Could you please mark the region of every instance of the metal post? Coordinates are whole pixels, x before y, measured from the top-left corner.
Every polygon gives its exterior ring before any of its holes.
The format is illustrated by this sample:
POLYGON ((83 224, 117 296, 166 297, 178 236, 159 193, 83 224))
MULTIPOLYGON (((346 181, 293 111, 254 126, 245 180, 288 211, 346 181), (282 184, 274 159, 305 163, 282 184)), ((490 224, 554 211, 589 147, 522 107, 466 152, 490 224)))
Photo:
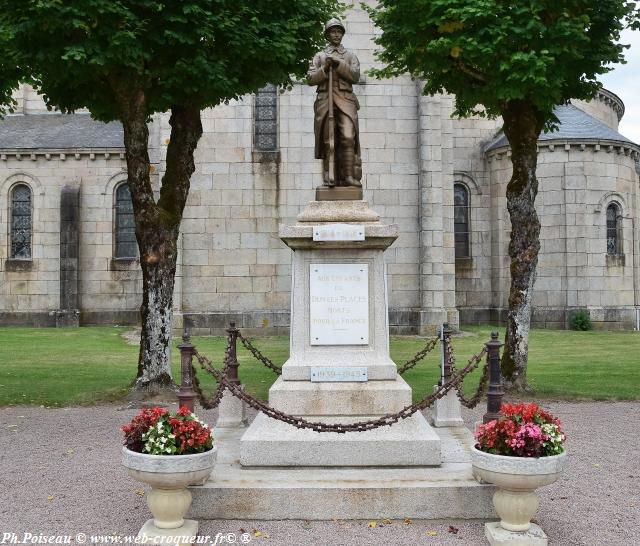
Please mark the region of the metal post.
POLYGON ((240 384, 238 373, 239 364, 237 358, 237 339, 240 331, 235 327, 235 322, 230 322, 230 326, 226 331, 228 335, 229 351, 229 358, 230 360, 227 374, 227 378, 231 383, 240 384))
POLYGON ((442 324, 441 336, 443 347, 443 359, 442 376, 443 384, 447 382, 451 379, 451 340, 452 330, 447 322, 442 324))
POLYGON ((487 411, 483 417, 483 424, 490 421, 501 417, 500 411, 504 394, 502 384, 500 354, 500 349, 502 345, 498 339, 498 332, 492 332, 490 341, 486 343, 486 348, 488 353, 487 357, 489 362, 489 385, 487 397, 487 411))
POLYGON ((181 383, 178 395, 179 403, 179 407, 186 406, 190 411, 194 412, 194 401, 196 396, 196 392, 193 388, 192 365, 192 359, 195 352, 195 348, 190 342, 190 336, 185 328, 182 338, 183 342, 178 347, 181 354, 181 383))

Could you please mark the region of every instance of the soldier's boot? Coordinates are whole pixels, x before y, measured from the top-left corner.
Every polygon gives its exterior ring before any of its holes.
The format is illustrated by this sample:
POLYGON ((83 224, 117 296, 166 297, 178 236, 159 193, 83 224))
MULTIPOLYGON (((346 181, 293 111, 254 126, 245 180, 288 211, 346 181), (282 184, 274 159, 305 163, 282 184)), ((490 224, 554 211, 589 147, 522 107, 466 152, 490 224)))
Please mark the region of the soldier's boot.
POLYGON ((343 150, 342 160, 342 164, 344 176, 344 185, 349 186, 361 187, 361 183, 354 178, 355 160, 355 153, 353 148, 349 147, 343 150))

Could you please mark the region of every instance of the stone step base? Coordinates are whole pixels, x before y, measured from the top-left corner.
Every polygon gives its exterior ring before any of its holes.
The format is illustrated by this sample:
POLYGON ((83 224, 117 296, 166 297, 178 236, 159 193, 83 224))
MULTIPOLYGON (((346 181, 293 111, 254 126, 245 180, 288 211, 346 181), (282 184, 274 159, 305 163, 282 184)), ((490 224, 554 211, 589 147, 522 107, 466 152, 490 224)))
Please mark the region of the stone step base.
POLYGON ((192 486, 193 502, 189 516, 198 519, 227 519, 260 520, 305 519, 309 520, 402 518, 429 519, 496 519, 491 500, 495 487, 479 483, 473 479, 468 451, 473 441, 468 429, 460 428, 438 429, 442 445, 444 463, 439 467, 376 468, 245 468, 238 463, 240 439, 245 429, 216 430, 216 442, 218 446, 218 461, 209 481, 202 486, 192 486))
POLYGON ((412 396, 411 387, 398 375, 396 380, 359 382, 329 382, 287 381, 280 377, 272 386, 269 391, 269 403, 274 408, 292 415, 380 415, 397 412, 411 404, 412 396))
MULTIPOLYGON (((420 466, 439 465, 441 461, 441 449, 439 437, 429 425, 423 415, 418 413, 391 426, 386 426, 364 432, 334 433, 319 433, 306 429, 302 430, 259 413, 242 438, 240 444, 240 463, 245 466, 314 466, 318 467, 363 466, 420 466)), ((370 420, 371 416, 304 416, 309 421, 339 422, 352 422, 370 420)))

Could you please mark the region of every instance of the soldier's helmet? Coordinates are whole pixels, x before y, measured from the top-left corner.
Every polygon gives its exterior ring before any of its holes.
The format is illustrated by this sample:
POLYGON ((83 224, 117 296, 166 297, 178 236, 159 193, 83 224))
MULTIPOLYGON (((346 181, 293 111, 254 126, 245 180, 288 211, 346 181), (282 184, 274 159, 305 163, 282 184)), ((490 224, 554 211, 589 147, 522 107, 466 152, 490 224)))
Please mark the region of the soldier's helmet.
POLYGON ((341 29, 343 34, 345 34, 346 30, 344 26, 340 20, 336 18, 332 18, 326 23, 324 31, 324 34, 327 35, 328 31, 333 28, 337 28, 336 27, 341 29))

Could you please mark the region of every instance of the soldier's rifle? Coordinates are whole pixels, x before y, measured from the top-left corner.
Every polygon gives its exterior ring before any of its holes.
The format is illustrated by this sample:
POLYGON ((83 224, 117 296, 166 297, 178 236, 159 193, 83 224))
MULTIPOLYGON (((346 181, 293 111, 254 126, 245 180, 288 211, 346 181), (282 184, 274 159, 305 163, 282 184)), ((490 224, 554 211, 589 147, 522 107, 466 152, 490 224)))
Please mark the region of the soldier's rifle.
POLYGON ((335 125, 333 99, 333 74, 334 70, 332 61, 329 71, 328 92, 328 111, 329 151, 328 164, 329 170, 328 177, 330 186, 335 186, 335 125))

